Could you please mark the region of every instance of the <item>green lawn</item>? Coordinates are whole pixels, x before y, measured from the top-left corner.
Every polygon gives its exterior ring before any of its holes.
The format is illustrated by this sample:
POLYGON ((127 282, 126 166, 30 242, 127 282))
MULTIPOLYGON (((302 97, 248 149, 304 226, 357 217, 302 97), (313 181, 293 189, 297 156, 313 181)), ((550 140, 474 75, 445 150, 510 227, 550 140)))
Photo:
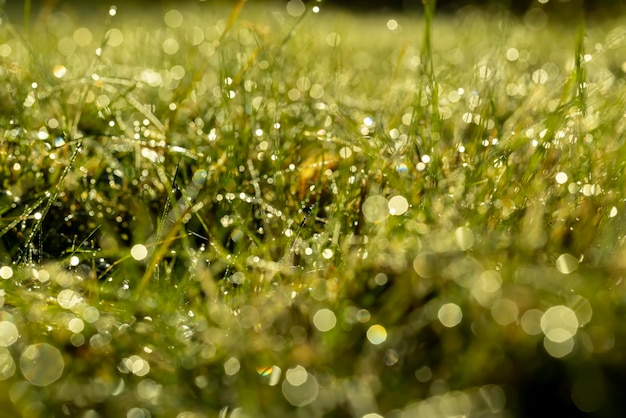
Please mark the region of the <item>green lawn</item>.
POLYGON ((614 417, 623 413, 622 388, 626 381, 625 198, 626 20, 560 20, 537 9, 517 18, 502 10, 464 9, 453 15, 355 15, 293 1, 287 4, 221 6, 199 3, 173 9, 35 10, 27 21, 14 9, 0 19, 0 417, 354 417, 358 418, 580 416, 614 417))

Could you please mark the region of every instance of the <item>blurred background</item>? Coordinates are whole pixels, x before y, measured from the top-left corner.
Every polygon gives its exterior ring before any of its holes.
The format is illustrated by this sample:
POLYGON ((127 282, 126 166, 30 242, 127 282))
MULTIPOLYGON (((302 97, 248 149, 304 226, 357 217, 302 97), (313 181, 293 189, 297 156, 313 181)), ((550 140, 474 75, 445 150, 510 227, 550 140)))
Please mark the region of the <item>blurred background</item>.
MULTIPOLYGON (((437 0, 437 12, 442 13, 452 13, 461 8, 471 6, 503 10, 507 9, 517 14, 522 14, 532 8, 541 8, 549 13, 558 15, 563 12, 569 16, 568 9, 583 7, 586 12, 594 15, 607 16, 626 11, 626 0, 437 0)), ((127 6, 135 5, 143 7, 156 8, 167 6, 173 7, 182 3, 209 3, 235 4, 237 0, 126 0, 122 1, 108 0, 91 0, 87 2, 82 0, 30 0, 30 8, 35 15, 38 10, 71 7, 83 9, 87 8, 95 10, 113 5, 129 7, 127 6)), ((409 11, 420 11, 423 7, 422 0, 323 0, 324 4, 351 10, 355 12, 379 12, 383 10, 396 12, 409 11)), ((9 12, 16 13, 24 10, 24 5, 29 3, 28 0, 0 0, 0 5, 4 4, 5 9, 9 12)), ((273 0, 247 0, 251 3, 268 2, 273 0)), ((307 3, 317 3, 319 0, 295 0, 307 3)))

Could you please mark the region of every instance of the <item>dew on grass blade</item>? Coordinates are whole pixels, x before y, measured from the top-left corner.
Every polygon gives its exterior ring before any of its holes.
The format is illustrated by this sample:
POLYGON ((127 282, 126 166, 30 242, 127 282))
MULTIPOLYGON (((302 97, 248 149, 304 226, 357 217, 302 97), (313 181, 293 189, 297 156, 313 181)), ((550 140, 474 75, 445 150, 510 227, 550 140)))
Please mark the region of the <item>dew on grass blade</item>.
POLYGON ((64 370, 64 362, 60 351, 51 345, 46 343, 29 345, 23 352, 20 359, 20 369, 25 379, 35 386, 46 386, 51 384, 58 380, 62 375, 64 370))

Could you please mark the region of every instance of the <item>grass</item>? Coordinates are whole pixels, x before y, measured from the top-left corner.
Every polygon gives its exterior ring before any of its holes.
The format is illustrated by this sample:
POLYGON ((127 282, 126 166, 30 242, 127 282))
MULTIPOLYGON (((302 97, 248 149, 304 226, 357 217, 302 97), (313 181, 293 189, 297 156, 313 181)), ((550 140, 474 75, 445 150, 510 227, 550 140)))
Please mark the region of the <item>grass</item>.
POLYGON ((94 17, 72 9, 44 11, 23 24, 7 10, 0 26, 0 181, 0 295, 0 384, 3 409, 11 416, 243 417, 351 417, 583 415, 614 416, 620 413, 625 344, 624 233, 624 20, 586 21, 574 28, 536 10, 525 17, 466 8, 451 16, 433 16, 434 2, 425 15, 354 16, 322 7, 319 13, 298 4, 257 6, 240 1, 235 8, 200 4, 140 14, 121 7, 94 17))

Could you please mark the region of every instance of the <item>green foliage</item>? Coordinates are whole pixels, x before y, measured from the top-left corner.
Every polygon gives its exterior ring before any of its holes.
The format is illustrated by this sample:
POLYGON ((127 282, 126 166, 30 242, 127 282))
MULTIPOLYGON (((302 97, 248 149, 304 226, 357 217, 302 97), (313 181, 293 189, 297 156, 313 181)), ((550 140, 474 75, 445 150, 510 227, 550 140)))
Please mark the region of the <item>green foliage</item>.
POLYGON ((0 26, 0 382, 2 402, 14 416, 269 416, 390 416, 522 416, 551 412, 531 409, 538 396, 567 416, 583 411, 611 417, 620 411, 620 396, 609 389, 623 383, 624 309, 624 121, 623 21, 586 22, 575 29, 537 16, 485 15, 468 7, 454 16, 434 17, 435 2, 425 2, 425 16, 353 16, 293 1, 286 8, 256 7, 241 0, 233 10, 201 3, 151 14, 112 8, 106 17, 87 17, 79 10, 46 10, 21 27, 4 14, 0 26))

